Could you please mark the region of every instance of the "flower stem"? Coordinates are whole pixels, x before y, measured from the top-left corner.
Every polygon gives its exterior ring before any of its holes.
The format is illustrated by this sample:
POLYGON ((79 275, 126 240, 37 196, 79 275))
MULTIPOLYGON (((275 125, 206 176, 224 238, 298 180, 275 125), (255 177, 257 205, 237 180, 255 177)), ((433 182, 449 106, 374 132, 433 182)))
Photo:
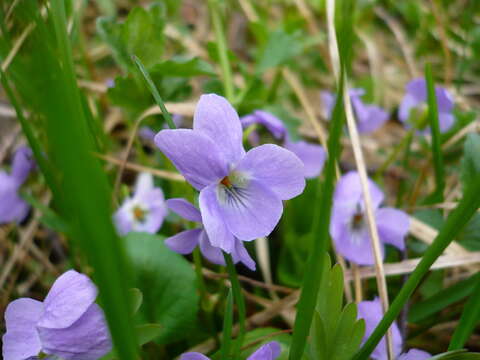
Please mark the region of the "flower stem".
POLYGON ((232 73, 230 64, 228 56, 228 50, 226 42, 225 33, 223 28, 221 19, 217 0, 209 0, 208 4, 209 4, 210 13, 214 28, 219 59, 222 72, 225 95, 230 102, 234 102, 234 91, 232 73))
POLYGON ((233 359, 238 359, 240 351, 242 345, 246 330, 246 312, 245 303, 238 277, 232 258, 230 254, 224 253, 224 256, 231 284, 234 300, 237 305, 238 310, 239 322, 239 326, 240 330, 235 343, 233 355, 233 359))
POLYGON ((201 303, 202 308, 204 311, 208 311, 209 306, 208 305, 208 295, 202 271, 202 263, 200 251, 198 247, 196 247, 193 252, 193 257, 197 279, 199 289, 200 293, 201 303))

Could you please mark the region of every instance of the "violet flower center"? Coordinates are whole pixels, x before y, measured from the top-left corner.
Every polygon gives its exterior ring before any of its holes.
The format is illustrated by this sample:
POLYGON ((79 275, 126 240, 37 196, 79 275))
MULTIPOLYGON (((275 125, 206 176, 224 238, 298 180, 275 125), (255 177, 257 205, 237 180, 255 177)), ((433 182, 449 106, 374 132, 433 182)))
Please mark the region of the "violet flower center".
POLYGON ((146 218, 148 214, 148 210, 143 208, 139 205, 135 205, 132 209, 132 212, 134 220, 142 223, 145 222, 146 218))

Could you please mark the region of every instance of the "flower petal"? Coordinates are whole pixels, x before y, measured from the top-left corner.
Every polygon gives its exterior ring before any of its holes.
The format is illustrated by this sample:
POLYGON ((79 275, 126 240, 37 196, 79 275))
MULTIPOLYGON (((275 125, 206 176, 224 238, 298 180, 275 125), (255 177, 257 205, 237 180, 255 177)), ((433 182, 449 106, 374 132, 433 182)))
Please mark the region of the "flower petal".
POLYGON ((255 271, 256 267, 256 265, 254 261, 249 254, 242 241, 238 239, 235 239, 235 248, 233 252, 232 251, 232 256, 234 263, 242 262, 245 266, 247 266, 250 270, 255 271))
MULTIPOLYGON (((366 226, 361 229, 356 230, 352 230, 347 222, 348 220, 341 214, 333 214, 332 217, 330 227, 330 234, 335 243, 336 250, 348 260, 359 265, 373 265, 375 262, 370 237, 368 230, 366 226)), ((383 246, 382 248, 382 257, 383 255, 383 246)))
POLYGON ((321 91, 320 96, 321 101, 323 105, 323 113, 324 117, 328 120, 330 120, 334 106, 335 106, 336 98, 334 94, 329 91, 321 91))
MULTIPOLYGON (((196 108, 194 116, 193 127, 194 131, 201 133, 211 139, 218 147, 224 156, 228 163, 233 164, 240 160, 246 154, 243 147, 242 136, 243 136, 241 123, 237 113, 228 101, 224 98, 215 94, 209 94, 201 96, 196 108)), ((206 151, 212 151, 207 148, 206 151)))
POLYGON ((0 224, 9 223, 14 221, 18 222, 22 222, 28 214, 30 207, 18 194, 18 188, 20 184, 17 179, 3 171, 0 171, 0 224))
POLYGON ((281 348, 279 343, 275 341, 272 341, 262 346, 250 356, 246 359, 249 360, 274 360, 280 356, 281 352, 281 348))
POLYGON ((430 353, 417 349, 412 349, 398 357, 398 360, 424 360, 432 358, 430 353))
POLYGON ((43 311, 43 306, 42 302, 27 298, 22 298, 14 301, 9 304, 5 312, 5 318, 6 332, 2 338, 3 347, 2 350, 4 360, 14 360, 25 359, 37 355, 42 349, 40 340, 37 333, 36 327, 36 323, 40 317, 43 311))
MULTIPOLYGON (((382 305, 378 297, 371 301, 363 301, 358 304, 358 319, 363 318, 365 321, 365 332, 362 343, 370 336, 375 328, 383 317, 382 305)), ((391 326, 392 334, 394 355, 397 357, 401 353, 403 341, 398 327, 396 323, 391 326)), ((385 337, 383 337, 373 352, 371 358, 375 360, 387 360, 388 358, 387 354, 386 341, 385 337)))
POLYGON ((131 231, 133 226, 133 219, 131 214, 131 210, 133 203, 131 199, 127 199, 122 205, 115 213, 113 216, 114 223, 118 233, 123 236, 127 234, 131 231))
POLYGON ((97 290, 94 284, 88 277, 73 270, 69 270, 57 278, 44 301, 44 312, 38 323, 39 326, 46 328, 65 328, 71 325, 79 319, 95 301, 97 294, 97 290))
POLYGON ((241 240, 248 241, 261 237, 268 236, 273 230, 279 221, 283 211, 283 206, 282 202, 275 193, 257 180, 249 180, 248 185, 230 190, 223 186, 219 186, 218 195, 218 206, 228 229, 234 236, 241 240))
POLYGON ((410 125, 408 121, 410 117, 410 111, 421 103, 417 98, 412 95, 407 93, 403 98, 399 106, 398 112, 398 116, 399 120, 403 122, 405 124, 410 125))
POLYGON ((21 146, 16 150, 12 166, 12 176, 16 179, 19 184, 21 184, 25 181, 28 176, 30 172, 35 166, 35 162, 33 158, 33 154, 31 149, 25 146, 21 146))
POLYGON ((67 360, 96 360, 108 353, 112 347, 108 328, 101 308, 94 302, 79 319, 69 326, 65 328, 46 328, 38 326, 38 331, 43 347, 43 351, 48 354, 56 355, 67 360))
POLYGON ((454 125, 455 119, 454 115, 450 113, 443 112, 439 112, 439 120, 440 132, 443 133, 448 131, 454 125))
POLYGON ((220 248, 228 253, 232 253, 234 246, 234 238, 231 232, 227 227, 223 218, 223 214, 220 210, 217 197, 217 189, 218 185, 214 184, 205 188, 200 192, 199 201, 200 209, 202 217, 202 222, 211 245, 220 248))
POLYGON ((205 231, 202 231, 199 238, 200 249, 202 254, 206 258, 211 262, 215 264, 225 266, 225 260, 222 251, 219 247, 214 247, 210 242, 208 236, 205 231))
POLYGON ((376 219, 379 235, 383 242, 394 246, 401 250, 405 250, 405 238, 408 233, 410 223, 408 215, 404 212, 393 208, 382 208, 377 210, 376 214, 376 219))
POLYGON ((322 146, 314 144, 309 143, 304 141, 292 142, 289 141, 284 144, 285 148, 291 151, 303 162, 304 166, 304 176, 307 178, 313 178, 319 176, 323 168, 326 158, 326 153, 322 146))
POLYGON ((189 129, 180 129, 176 130, 163 130, 158 133, 155 138, 155 143, 159 148, 172 162, 180 172, 184 175, 188 182, 198 190, 200 190, 226 176, 228 171, 225 159, 216 142, 207 136, 189 129))
POLYGON ((274 144, 265 144, 250 150, 237 166, 235 170, 249 178, 255 180, 276 194, 276 196, 282 200, 286 200, 294 197, 302 193, 305 187, 304 166, 301 160, 292 152, 274 144))
POLYGON ((173 236, 166 239, 165 241, 165 245, 172 250, 180 254, 190 254, 195 248, 198 244, 199 240, 202 230, 200 229, 194 229, 190 230, 183 231, 173 236))
POLYGON ((454 107, 454 103, 453 98, 449 91, 443 87, 437 86, 436 85, 435 90, 436 98, 438 107, 438 111, 441 112, 448 113, 452 111, 454 107))
POLYGON ((354 109, 359 132, 362 133, 369 133, 374 131, 381 127, 388 119, 388 113, 381 108, 377 106, 363 103, 360 98, 356 97, 352 97, 352 104, 354 109))
POLYGON ((182 198, 174 198, 166 201, 167 205, 169 209, 185 219, 195 222, 202 222, 200 211, 196 207, 186 200, 182 198))
POLYGON ((209 358, 204 355, 197 352, 188 352, 190 353, 185 353, 181 355, 180 360, 210 360, 209 358))
POLYGON ((136 180, 135 189, 135 193, 134 198, 139 197, 150 192, 154 187, 153 176, 149 173, 144 172, 139 174, 136 180))
MULTIPOLYGON (((342 176, 337 183, 334 195, 334 205, 336 206, 343 205, 349 208, 353 206, 354 207, 360 203, 364 209, 364 200, 362 188, 359 175, 356 171, 351 171, 342 176)), ((368 179, 369 188, 373 207, 374 209, 378 208, 383 201, 384 195, 381 189, 372 181, 368 179)))
POLYGON ((411 80, 406 86, 406 93, 411 95, 412 96, 419 102, 426 102, 427 100, 427 86, 426 82, 424 78, 418 78, 411 80))

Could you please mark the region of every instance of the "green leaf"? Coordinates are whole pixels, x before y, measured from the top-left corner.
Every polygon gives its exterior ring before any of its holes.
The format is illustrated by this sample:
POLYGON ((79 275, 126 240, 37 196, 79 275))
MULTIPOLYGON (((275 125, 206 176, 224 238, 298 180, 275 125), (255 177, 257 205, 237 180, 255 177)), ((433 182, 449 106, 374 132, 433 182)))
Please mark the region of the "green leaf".
POLYGON ((164 43, 163 29, 165 20, 164 17, 164 6, 158 3, 154 3, 148 10, 141 7, 136 7, 132 9, 122 27, 120 36, 127 54, 137 56, 147 68, 149 68, 159 62, 163 53, 164 43))
POLYGON ((198 304, 197 285, 194 270, 190 263, 180 255, 170 250, 164 245, 162 237, 156 235, 144 233, 130 233, 124 239, 128 254, 134 266, 135 279, 134 284, 143 294, 143 304, 138 314, 142 320, 151 323, 158 323, 162 325, 162 332, 156 340, 162 344, 179 340, 186 337, 197 319, 198 304))
POLYGON ((159 336, 161 335, 162 327, 161 325, 157 324, 144 324, 136 327, 136 331, 140 346, 141 345, 143 345, 153 340, 159 336))
POLYGON ((129 294, 131 298, 132 314, 136 314, 139 309, 143 301, 143 296, 142 292, 138 289, 137 288, 133 288, 129 290, 129 294))
POLYGON ((344 282, 342 269, 338 264, 330 268, 331 264, 330 259, 327 254, 324 264, 324 269, 319 291, 314 322, 311 331, 313 342, 311 346, 312 358, 316 360, 350 360, 351 356, 359 349, 364 332, 365 325, 363 320, 357 320, 357 307, 353 303, 343 307, 343 290, 344 282))
POLYGON ((466 138, 464 145, 464 155, 461 162, 461 166, 460 177, 462 184, 464 188, 480 173, 480 135, 475 133, 469 133, 466 138))
POLYGON ((226 301, 223 328, 223 332, 221 350, 220 349, 222 359, 227 359, 230 355, 230 351, 232 340, 231 336, 232 332, 233 320, 233 299, 232 288, 230 288, 228 294, 226 301))
POLYGON ((157 64, 150 69, 150 74, 156 74, 164 76, 179 77, 190 77, 202 75, 206 75, 215 76, 215 71, 213 67, 207 62, 199 58, 183 59, 175 59, 175 58, 157 64))
POLYGON ((289 34, 281 30, 277 30, 270 33, 267 42, 260 55, 257 61, 256 69, 256 73, 260 74, 264 72, 268 69, 274 67, 284 64, 295 56, 301 53, 303 46, 299 33, 289 34))

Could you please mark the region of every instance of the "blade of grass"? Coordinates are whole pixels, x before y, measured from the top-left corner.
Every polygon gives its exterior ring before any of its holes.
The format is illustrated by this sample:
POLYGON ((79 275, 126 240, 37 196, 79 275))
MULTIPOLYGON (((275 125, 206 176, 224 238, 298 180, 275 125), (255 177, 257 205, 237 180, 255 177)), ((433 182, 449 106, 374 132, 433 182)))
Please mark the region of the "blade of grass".
POLYGON ((165 119, 170 129, 176 129, 176 126, 170 114, 166 108, 164 103, 155 85, 148 72, 142 63, 139 58, 132 54, 132 58, 142 75, 146 83, 148 88, 155 100, 157 104, 160 108, 165 119))
POLYGON ((224 253, 224 256, 227 267, 227 272, 228 272, 234 299, 235 303, 237 304, 239 321, 239 333, 235 342, 235 345, 233 353, 233 359, 238 359, 245 335, 246 329, 246 310, 245 303, 243 295, 241 291, 241 286, 239 282, 237 273, 232 258, 230 254, 224 253))
POLYGON ((480 273, 477 273, 469 278, 459 282, 447 288, 440 291, 436 294, 428 298, 421 302, 415 303, 411 308, 408 315, 408 320, 411 322, 419 322, 439 312, 448 306, 453 304, 472 294, 472 292, 475 286, 480 279, 480 273))
POLYGON ((30 62, 32 68, 24 68, 30 78, 43 85, 42 90, 37 93, 38 102, 29 105, 34 108, 32 112, 43 120, 44 127, 37 129, 45 132, 48 145, 48 157, 60 185, 60 189, 52 188, 56 202, 60 205, 61 215, 69 224, 73 240, 80 246, 94 270, 94 277, 100 291, 100 300, 103 305, 113 341, 120 359, 132 360, 137 358, 137 348, 133 322, 130 316, 128 290, 130 283, 129 269, 124 252, 111 221, 111 210, 109 204, 109 188, 106 176, 98 160, 93 157, 93 140, 89 131, 85 111, 76 82, 70 45, 66 30, 65 5, 63 0, 52 0, 49 15, 52 21, 45 23, 39 16, 40 10, 36 1, 27 5, 36 7, 36 31, 32 33, 29 51, 18 55, 30 62))
POLYGON ((233 299, 232 290, 230 287, 226 301, 226 305, 223 326, 222 346, 220 351, 221 355, 221 359, 224 360, 228 359, 230 355, 232 329, 233 325, 233 299))
POLYGON ((226 42, 225 35, 219 10, 218 0, 209 0, 208 3, 211 17, 214 28, 219 59, 222 72, 223 81, 225 94, 226 98, 232 103, 234 102, 234 88, 233 83, 232 72, 228 55, 228 50, 226 42))
POLYGON ((311 235, 313 238, 313 248, 310 254, 307 264, 302 286, 302 290, 298 304, 298 311, 295 320, 292 342, 290 349, 289 356, 289 360, 297 360, 302 358, 311 326, 322 276, 325 254, 328 249, 330 216, 333 198, 333 194, 336 175, 336 164, 341 150, 340 139, 345 119, 343 104, 344 79, 342 74, 340 78, 339 86, 337 94, 337 101, 334 108, 330 128, 330 133, 327 144, 329 154, 325 168, 325 178, 324 182, 319 180, 315 203, 317 204, 315 209, 311 235))
POLYGON ((459 322, 456 327, 448 348, 449 351, 462 349, 478 323, 480 318, 480 278, 477 277, 475 286, 464 308, 459 322))
POLYGON ((477 196, 480 192, 480 175, 477 176, 468 188, 455 210, 450 214, 438 235, 425 253, 420 262, 412 273, 407 281, 400 291, 387 312, 374 331, 354 358, 354 360, 366 360, 375 348, 388 329, 400 312, 418 285, 429 270, 431 266, 464 227, 480 206, 480 197, 477 196))
POLYGON ((432 150, 435 176, 436 188, 431 198, 432 201, 438 202, 442 202, 445 185, 445 177, 443 159, 441 147, 441 142, 439 121, 438 112, 438 106, 435 91, 435 87, 430 64, 425 64, 425 77, 427 85, 428 118, 431 130, 432 138, 432 150))

